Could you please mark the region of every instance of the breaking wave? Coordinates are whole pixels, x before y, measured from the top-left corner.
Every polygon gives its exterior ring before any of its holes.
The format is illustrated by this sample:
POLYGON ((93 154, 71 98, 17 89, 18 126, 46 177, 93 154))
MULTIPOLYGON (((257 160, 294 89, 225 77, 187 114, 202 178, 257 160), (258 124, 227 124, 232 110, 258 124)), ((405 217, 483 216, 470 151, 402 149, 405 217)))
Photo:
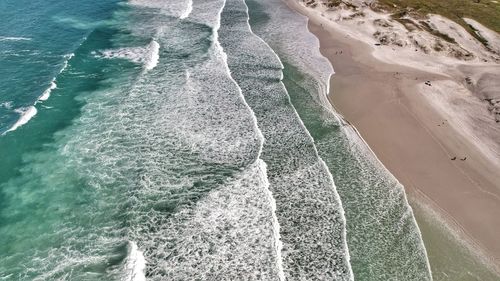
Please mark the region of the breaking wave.
POLYGON ((115 49, 109 50, 105 50, 100 52, 102 57, 109 59, 118 58, 122 59, 126 59, 132 62, 139 64, 143 64, 146 70, 150 70, 157 66, 159 59, 159 54, 160 46, 158 42, 153 39, 147 46, 143 47, 132 47, 115 49))
POLYGON ((125 272, 126 270, 126 275, 124 281, 145 281, 146 279, 144 272, 146 265, 146 261, 142 252, 138 248, 137 244, 131 240, 129 243, 129 253, 127 258, 125 272))
POLYGON ((33 106, 28 106, 30 107, 16 109, 15 112, 19 113, 20 115, 19 119, 18 119, 14 125, 2 134, 5 134, 9 132, 14 131, 27 123, 37 114, 37 109, 33 106))

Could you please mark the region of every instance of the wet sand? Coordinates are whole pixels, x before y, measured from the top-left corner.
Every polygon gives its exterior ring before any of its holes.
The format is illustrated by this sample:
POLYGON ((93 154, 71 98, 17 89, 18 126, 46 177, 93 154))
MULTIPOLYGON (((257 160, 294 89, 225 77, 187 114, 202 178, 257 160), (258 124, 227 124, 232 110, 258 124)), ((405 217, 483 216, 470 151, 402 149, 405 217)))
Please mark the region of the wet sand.
MULTIPOLYGON (((450 80, 449 76, 426 72, 400 65, 383 63, 372 56, 372 46, 352 38, 328 26, 327 21, 306 14, 310 19, 310 29, 320 40, 322 54, 330 60, 336 72, 331 79, 331 90, 329 98, 334 106, 350 123, 354 125, 377 156, 405 187, 410 200, 417 211, 417 221, 434 215, 436 223, 445 222, 449 231, 471 249, 477 259, 497 270, 500 264, 500 172, 471 144, 471 140, 465 140, 441 113, 436 111, 419 87, 429 81, 436 82, 450 80)), ((429 243, 424 234, 425 247, 433 247, 429 243)), ((293 7, 303 12, 299 7, 293 7)))

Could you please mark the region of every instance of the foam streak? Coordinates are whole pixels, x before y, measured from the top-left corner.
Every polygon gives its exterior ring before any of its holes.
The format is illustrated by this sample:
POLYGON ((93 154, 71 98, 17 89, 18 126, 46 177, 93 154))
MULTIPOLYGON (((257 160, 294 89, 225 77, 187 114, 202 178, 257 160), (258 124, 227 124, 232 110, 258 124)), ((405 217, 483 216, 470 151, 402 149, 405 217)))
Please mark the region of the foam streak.
POLYGON ((352 280, 352 275, 345 235, 345 221, 344 212, 331 175, 318 154, 312 138, 291 103, 289 95, 281 81, 283 77, 283 64, 274 51, 250 29, 248 5, 242 0, 230 0, 224 12, 223 42, 229 53, 231 70, 235 71, 235 78, 244 90, 244 95, 258 117, 258 124, 266 139, 262 157, 268 164, 268 176, 272 192, 279 196, 279 200, 270 203, 277 205, 273 212, 283 231, 283 243, 288 247, 278 250, 284 254, 281 260, 280 271, 284 273, 279 279, 291 278, 306 279, 323 278, 327 276, 335 276, 344 280, 352 280), (325 223, 315 231, 301 224, 308 219, 317 224, 325 223), (304 272, 300 266, 303 262, 314 264, 312 271, 304 272), (324 260, 325 254, 337 258, 333 265, 324 260), (292 223, 299 219, 302 223, 298 224, 292 223), (296 151, 290 151, 291 146, 297 149, 296 151), (313 244, 322 246, 311 248, 313 244), (329 199, 325 202, 324 195, 329 199), (295 208, 301 203, 301 208, 295 208))
POLYGON ((188 17, 192 11, 193 9, 193 2, 192 0, 188 0, 187 2, 187 6, 185 11, 181 14, 180 19, 184 19, 188 17))
MULTIPOLYGON (((346 226, 346 221, 345 212, 341 201, 340 196, 337 191, 333 177, 330 171, 325 163, 319 155, 316 145, 314 145, 314 140, 310 133, 303 122, 298 113, 296 109, 293 105, 291 101, 290 96, 284 84, 281 82, 280 84, 285 92, 288 99, 288 102, 292 108, 303 129, 306 133, 313 144, 314 151, 321 165, 327 172, 330 181, 332 185, 332 189, 334 194, 334 198, 336 202, 340 207, 340 211, 341 219, 344 224, 342 227, 342 238, 344 249, 346 256, 346 260, 348 264, 348 268, 350 280, 354 280, 354 277, 352 269, 350 265, 350 259, 347 241, 346 226)), ((249 16, 247 19, 247 24, 249 29, 260 41, 266 45, 271 52, 275 55, 276 59, 280 62, 282 69, 284 68, 280 58, 274 50, 261 38, 254 33, 249 22, 249 16)), ((247 14, 249 14, 248 6, 244 0, 243 1, 245 5, 247 14)), ((283 72, 281 72, 282 77, 281 80, 283 79, 283 72)))
POLYGON ((159 43, 154 40, 149 44, 148 49, 148 51, 146 55, 145 70, 150 70, 156 67, 159 61, 159 51, 160 47, 159 43))
POLYGON ((125 276, 124 281, 144 281, 146 280, 144 272, 146 265, 146 261, 142 252, 138 248, 137 244, 131 240, 129 243, 129 253, 126 265, 126 269, 127 275, 125 276))
POLYGON ((276 253, 276 265, 278 273, 278 277, 280 281, 285 281, 285 276, 283 266, 283 261, 281 251, 282 249, 282 245, 280 233, 280 227, 276 212, 276 202, 271 191, 266 171, 267 170, 267 166, 264 161, 260 159, 262 153, 264 141, 264 137, 258 125, 258 122, 255 113, 248 104, 244 96, 241 88, 232 76, 227 60, 227 55, 224 51, 218 39, 218 29, 220 28, 221 18, 221 14, 227 1, 223 1, 225 2, 218 15, 218 23, 214 30, 214 41, 217 47, 222 53, 225 67, 228 75, 238 88, 240 96, 245 105, 251 113, 256 132, 257 132, 259 141, 259 148, 256 162, 262 162, 262 169, 264 174, 266 193, 268 197, 268 200, 271 207, 274 242, 274 246, 276 253))
POLYGON ((28 41, 32 40, 31 38, 21 37, 12 37, 4 36, 0 36, 0 41, 28 41))

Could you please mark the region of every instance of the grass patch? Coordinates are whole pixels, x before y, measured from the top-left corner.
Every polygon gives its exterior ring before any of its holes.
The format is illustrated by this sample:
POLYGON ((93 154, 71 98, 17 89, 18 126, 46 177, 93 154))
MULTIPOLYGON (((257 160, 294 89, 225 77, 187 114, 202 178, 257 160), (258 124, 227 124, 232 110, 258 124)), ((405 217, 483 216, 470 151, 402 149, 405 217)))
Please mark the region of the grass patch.
POLYGON ((424 21, 420 21, 420 25, 423 29, 437 37, 441 38, 446 41, 450 43, 456 43, 455 39, 446 34, 442 33, 441 32, 437 30, 432 28, 428 23, 424 21))
MULTIPOLYGON (((378 8, 394 13, 395 18, 401 18, 397 15, 403 15, 409 11, 413 14, 418 14, 422 16, 430 13, 442 15, 456 22, 462 26, 473 36, 485 45, 487 45, 487 41, 476 33, 474 29, 462 19, 464 17, 471 18, 479 22, 485 26, 500 34, 500 4, 492 2, 491 0, 378 0, 378 8)), ((437 34, 436 35, 448 41, 447 35, 437 34)), ((427 28, 424 24, 423 28, 427 28)))
POLYGON ((357 7, 357 6, 351 3, 349 2, 351 1, 339 0, 330 0, 326 2, 325 1, 325 5, 330 8, 337 7, 338 7, 342 4, 350 8, 352 8, 356 9, 357 7))

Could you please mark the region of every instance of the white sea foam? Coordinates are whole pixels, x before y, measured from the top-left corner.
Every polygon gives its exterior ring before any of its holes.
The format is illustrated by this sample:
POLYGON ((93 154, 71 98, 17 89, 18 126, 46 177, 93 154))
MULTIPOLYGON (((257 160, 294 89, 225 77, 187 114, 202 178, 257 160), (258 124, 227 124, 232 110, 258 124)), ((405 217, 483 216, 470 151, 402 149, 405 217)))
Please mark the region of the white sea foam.
MULTIPOLYGON (((320 155, 315 144, 312 136, 300 117, 296 109, 293 105, 291 101, 290 96, 288 92, 283 83, 281 83, 286 94, 289 102, 294 112, 302 127, 306 133, 308 137, 313 144, 314 153, 318 159, 320 166, 325 172, 331 185, 333 192, 333 199, 338 207, 338 211, 341 219, 342 224, 341 237, 343 248, 341 253, 345 256, 345 260, 347 269, 348 276, 343 276, 343 278, 349 278, 346 280, 354 280, 354 275, 352 270, 349 249, 347 242, 347 233, 346 225, 347 221, 345 215, 345 211, 339 193, 338 195, 337 187, 335 184, 334 179, 328 167, 320 155)), ((263 42, 272 50, 272 49, 264 40, 263 42)), ((279 60, 278 55, 273 51, 273 52, 279 60)))
POLYGON ((125 59, 138 64, 143 64, 146 70, 150 70, 156 67, 159 61, 159 52, 160 46, 158 42, 153 39, 147 46, 143 47, 131 47, 106 50, 100 52, 101 56, 105 58, 110 59, 116 58, 125 59))
POLYGON ((137 244, 131 240, 129 243, 129 253, 127 259, 126 266, 125 271, 126 269, 126 275, 123 281, 145 281, 146 279, 145 275, 146 261, 142 252, 138 248, 137 244))
MULTIPOLYGON (((142 154, 139 165, 146 175, 141 183, 144 188, 139 191, 141 205, 155 194, 160 195, 151 204, 173 205, 177 208, 169 218, 164 212, 151 211, 142 215, 135 240, 141 243, 148 262, 148 276, 160 280, 236 280, 240 279, 257 280, 277 280, 276 253, 274 245, 272 205, 268 197, 264 163, 258 157, 263 139, 259 138, 254 116, 241 97, 241 90, 229 74, 222 51, 216 37, 217 14, 222 1, 196 1, 189 19, 202 27, 202 32, 185 33, 186 26, 166 28, 158 32, 157 42, 170 46, 173 59, 190 51, 190 56, 185 60, 187 67, 177 61, 158 64, 159 71, 144 73, 128 96, 126 103, 120 104, 118 112, 111 121, 116 123, 116 116, 122 116, 134 122, 127 122, 127 135, 133 136, 130 140, 141 147, 147 142, 148 147, 142 154), (191 49, 191 39, 213 43, 204 50, 191 49), (191 202, 187 207, 175 202, 191 202), (141 114, 130 114, 132 110, 141 114), (235 169, 229 175, 226 171, 235 169)), ((131 155, 129 149, 116 157, 131 155)), ((108 148, 116 150, 122 146, 114 144, 108 148)), ((113 144, 109 139, 103 145, 113 144)), ((177 21, 174 17, 166 20, 177 21)))
POLYGON ((28 41, 32 40, 31 38, 23 37, 12 37, 4 36, 0 36, 0 41, 28 41))
POLYGON ((6 109, 12 109, 12 101, 6 101, 8 102, 4 102, 0 104, 0 106, 5 108, 6 109))
POLYGON ((101 56, 108 59, 120 58, 121 59, 126 59, 135 63, 143 63, 145 48, 141 47, 131 47, 127 48, 121 48, 117 49, 105 50, 100 52, 101 56))
MULTIPOLYGON (((274 242, 274 246, 276 254, 276 265, 277 269, 278 277, 280 281, 285 281, 286 279, 283 266, 283 261, 282 252, 283 244, 281 240, 280 230, 280 226, 278 218, 276 213, 277 209, 276 201, 270 188, 270 184, 268 180, 267 172, 267 166, 264 161, 259 159, 261 162, 262 170, 265 186, 265 191, 267 195, 271 209, 272 222, 273 230, 274 242)), ((263 143, 262 141, 261 149, 259 155, 262 151, 263 143)), ((259 128, 258 132, 262 135, 262 134, 259 128)), ((255 117, 255 114, 252 110, 252 113, 255 117)), ((264 141, 263 135, 262 140, 264 141)), ((257 119, 254 120, 257 122, 257 119)))
MULTIPOLYGON (((49 98, 52 91, 53 90, 57 88, 56 79, 56 77, 54 77, 50 83, 50 85, 42 94, 38 99, 38 101, 45 101, 49 98)), ((67 68, 69 61, 75 55, 72 53, 64 56, 65 58, 65 62, 64 60, 63 67, 60 69, 59 74, 60 74, 67 68)))
POLYGON ((38 99, 38 101, 46 101, 50 96, 50 94, 52 90, 57 88, 57 84, 55 82, 55 78, 51 81, 50 85, 42 94, 38 99))
POLYGON ((274 245, 276 253, 276 265, 278 273, 278 277, 280 281, 285 281, 286 279, 284 272, 282 252, 283 244, 281 240, 280 230, 280 226, 278 218, 276 214, 277 207, 276 205, 276 201, 270 189, 270 185, 268 179, 266 171, 267 170, 267 166, 263 160, 262 162, 265 180, 266 193, 271 207, 272 220, 274 241, 274 245))
POLYGON ((253 33, 248 21, 248 8, 243 1, 229 1, 223 26, 223 44, 231 58, 229 65, 241 88, 245 89, 244 96, 259 117, 259 127, 263 132, 266 141, 262 158, 267 161, 270 186, 270 191, 277 207, 273 208, 276 221, 280 223, 275 225, 277 232, 282 232, 276 240, 281 241, 281 234, 286 242, 283 248, 277 243, 282 263, 277 264, 281 272, 279 279, 322 279, 328 276, 342 280, 352 280, 353 276, 349 261, 349 256, 346 240, 345 219, 343 209, 332 177, 328 169, 319 156, 312 138, 292 105, 288 94, 283 84, 274 80, 283 78, 283 65, 274 51, 261 39, 253 33), (246 12, 247 17, 244 25, 232 16, 234 12, 246 12), (314 264, 308 272, 304 272, 298 264, 314 264), (325 256, 336 257, 333 264, 326 261, 325 256), (300 227, 289 222, 298 220, 302 222, 300 227), (314 249, 309 245, 317 245, 314 249), (307 227, 310 221, 312 227, 307 227))
POLYGON ((184 19, 188 17, 192 11, 193 9, 193 0, 187 0, 186 3, 187 1, 187 6, 184 12, 180 15, 180 19, 184 19))
POLYGON ((33 106, 29 106, 31 107, 15 109, 15 112, 19 113, 20 117, 12 127, 2 134, 13 131, 27 123, 27 122, 37 114, 37 109, 33 106))
POLYGON ((70 60, 74 57, 74 53, 70 53, 72 54, 68 54, 64 56, 65 58, 65 62, 64 60, 63 66, 59 72, 60 73, 61 73, 66 69, 68 65, 70 60))
POLYGON ((267 166, 264 161, 260 158, 261 156, 265 139, 261 131, 258 126, 257 118, 254 112, 246 101, 241 88, 233 78, 227 61, 227 55, 224 51, 218 39, 218 30, 220 27, 221 19, 220 19, 223 7, 219 13, 218 23, 214 29, 214 39, 216 46, 220 49, 228 75, 231 79, 238 87, 238 91, 242 100, 252 116, 254 123, 254 127, 258 135, 259 141, 259 150, 257 156, 258 162, 260 160, 262 169, 266 194, 271 208, 274 243, 274 246, 276 254, 276 266, 279 280, 283 281, 286 279, 284 274, 282 253, 281 253, 283 245, 281 239, 279 222, 276 213, 276 202, 270 189, 267 173, 267 166))
POLYGON ((156 67, 159 61, 159 51, 160 47, 159 43, 154 40, 149 44, 149 45, 147 49, 146 56, 144 64, 144 66, 146 70, 150 70, 156 67))
POLYGON ((193 0, 130 0, 129 4, 137 6, 152 8, 156 9, 160 9, 162 13, 182 19, 187 18, 191 12, 193 8, 193 0))
POLYGON ((164 269, 165 273, 162 280, 261 280, 278 281, 273 250, 273 227, 269 202, 266 194, 267 190, 265 169, 265 165, 262 159, 244 168, 241 173, 217 189, 206 194, 192 209, 185 209, 177 213, 163 226, 166 230, 162 232, 165 242, 154 249, 163 257, 160 264, 164 269))

